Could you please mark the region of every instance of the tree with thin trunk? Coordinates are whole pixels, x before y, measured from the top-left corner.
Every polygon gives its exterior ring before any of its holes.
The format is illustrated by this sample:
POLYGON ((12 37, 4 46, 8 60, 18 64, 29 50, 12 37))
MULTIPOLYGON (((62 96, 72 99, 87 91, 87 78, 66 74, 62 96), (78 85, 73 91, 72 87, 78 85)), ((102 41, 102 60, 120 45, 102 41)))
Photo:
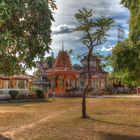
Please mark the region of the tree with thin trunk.
POLYGON ((107 32, 109 29, 111 25, 114 21, 111 17, 103 17, 103 16, 95 20, 92 19, 92 10, 88 10, 85 8, 84 8, 80 10, 75 14, 75 17, 80 24, 76 29, 77 31, 82 32, 83 37, 82 37, 81 41, 88 50, 87 54, 88 62, 88 81, 83 91, 82 102, 82 118, 88 118, 88 116, 86 110, 86 95, 87 91, 91 86, 91 81, 90 64, 90 59, 93 53, 93 51, 94 47, 95 47, 102 44, 103 43, 107 40, 107 36, 108 36, 107 32))

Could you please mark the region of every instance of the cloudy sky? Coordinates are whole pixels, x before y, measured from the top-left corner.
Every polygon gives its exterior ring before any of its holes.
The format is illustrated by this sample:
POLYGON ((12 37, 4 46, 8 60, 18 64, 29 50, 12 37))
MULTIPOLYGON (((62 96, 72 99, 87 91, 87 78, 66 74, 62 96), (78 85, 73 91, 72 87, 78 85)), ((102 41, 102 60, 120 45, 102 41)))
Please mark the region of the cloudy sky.
MULTIPOLYGON (((81 34, 75 31, 75 29, 78 25, 78 23, 75 18, 74 15, 78 10, 84 7, 88 9, 93 9, 93 18, 95 19, 101 16, 110 16, 114 18, 115 20, 114 27, 111 28, 109 32, 110 37, 109 37, 107 42, 106 43, 99 46, 94 49, 94 52, 107 55, 111 53, 112 48, 116 43, 118 39, 117 34, 118 36, 118 25, 120 25, 124 28, 125 34, 125 39, 128 35, 128 27, 129 15, 129 11, 121 5, 120 4, 120 0, 56 0, 56 4, 58 8, 58 9, 54 11, 54 15, 55 21, 53 24, 52 28, 53 32, 52 35, 52 39, 53 39, 51 47, 53 52, 54 52, 55 57, 56 57, 58 53, 62 48, 62 42, 64 42, 64 50, 68 50, 72 49, 75 54, 75 55, 79 55, 85 53, 86 51, 85 47, 82 46, 84 45, 80 43, 81 34)), ((78 63, 79 61, 73 58, 72 61, 74 63, 78 63)), ((28 73, 32 73, 32 70, 28 72, 28 73)), ((46 54, 47 57, 50 54, 46 54)))
POLYGON ((121 5, 120 4, 120 0, 56 0, 56 4, 58 8, 54 13, 55 23, 54 21, 52 29, 53 31, 52 37, 53 41, 51 47, 56 56, 58 52, 62 47, 62 43, 64 40, 64 46, 65 50, 73 49, 76 55, 77 54, 81 54, 85 52, 86 50, 80 42, 81 34, 75 31, 76 26, 78 26, 78 23, 75 18, 74 15, 78 10, 84 7, 88 9, 93 9, 93 18, 97 18, 101 16, 110 16, 114 18, 115 20, 114 27, 111 28, 109 32, 110 37, 109 37, 107 42, 104 44, 95 48, 95 52, 103 54, 109 54, 111 51, 112 46, 116 43, 118 39, 117 36, 118 30, 117 32, 118 25, 120 25, 124 28, 125 32, 125 37, 127 37, 128 33, 128 31, 129 11, 121 5))

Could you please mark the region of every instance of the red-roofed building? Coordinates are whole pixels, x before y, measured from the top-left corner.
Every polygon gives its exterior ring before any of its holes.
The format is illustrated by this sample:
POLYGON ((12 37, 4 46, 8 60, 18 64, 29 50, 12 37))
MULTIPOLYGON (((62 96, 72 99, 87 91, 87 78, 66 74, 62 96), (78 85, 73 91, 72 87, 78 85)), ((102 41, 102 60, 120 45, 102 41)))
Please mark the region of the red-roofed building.
MULTIPOLYGON (((71 89, 75 89, 75 88, 79 87, 80 82, 79 78, 80 72, 72 69, 72 67, 69 55, 68 54, 66 51, 62 50, 63 51, 60 51, 56 59, 55 60, 54 65, 54 69, 47 70, 47 74, 49 78, 51 83, 53 83, 50 85, 54 86, 54 89, 55 95, 62 95, 66 94, 66 91, 71 89), (54 75, 54 79, 53 77, 54 75)), ((53 90, 52 92, 53 87, 51 87, 49 91, 50 94, 52 94, 53 90)))

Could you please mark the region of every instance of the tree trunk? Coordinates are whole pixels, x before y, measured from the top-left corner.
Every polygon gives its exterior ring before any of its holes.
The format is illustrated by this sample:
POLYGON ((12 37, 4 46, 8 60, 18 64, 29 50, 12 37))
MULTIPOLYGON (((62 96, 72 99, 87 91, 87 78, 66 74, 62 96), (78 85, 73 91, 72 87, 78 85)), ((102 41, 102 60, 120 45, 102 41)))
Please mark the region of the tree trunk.
MULTIPOLYGON (((82 93, 83 95, 82 95, 82 118, 88 118, 88 116, 87 116, 87 111, 86 111, 86 92, 87 92, 87 87, 83 90, 83 93, 82 93)), ((87 85, 88 86, 88 85, 87 85)))
POLYGON ((88 57, 88 82, 86 86, 83 91, 82 98, 82 118, 88 118, 86 107, 86 94, 89 87, 91 88, 91 79, 90 66, 90 60, 91 52, 89 52, 88 57))

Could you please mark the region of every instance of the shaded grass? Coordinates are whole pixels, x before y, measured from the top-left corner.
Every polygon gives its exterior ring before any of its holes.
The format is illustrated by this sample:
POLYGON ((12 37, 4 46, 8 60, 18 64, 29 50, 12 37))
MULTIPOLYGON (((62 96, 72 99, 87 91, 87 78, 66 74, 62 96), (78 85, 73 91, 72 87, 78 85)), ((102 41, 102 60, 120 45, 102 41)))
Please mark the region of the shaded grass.
POLYGON ((123 99, 125 98, 109 99, 87 99, 87 111, 90 118, 85 120, 80 118, 81 114, 81 99, 79 98, 77 99, 56 99, 56 101, 47 103, 42 102, 42 103, 12 104, 0 104, 0 128, 1 132, 6 130, 10 130, 16 127, 20 127, 23 125, 29 124, 52 114, 57 113, 61 113, 57 115, 57 116, 47 120, 39 125, 35 127, 22 131, 14 135, 14 140, 24 139, 29 140, 139 140, 140 138, 140 99, 129 98, 123 99))

